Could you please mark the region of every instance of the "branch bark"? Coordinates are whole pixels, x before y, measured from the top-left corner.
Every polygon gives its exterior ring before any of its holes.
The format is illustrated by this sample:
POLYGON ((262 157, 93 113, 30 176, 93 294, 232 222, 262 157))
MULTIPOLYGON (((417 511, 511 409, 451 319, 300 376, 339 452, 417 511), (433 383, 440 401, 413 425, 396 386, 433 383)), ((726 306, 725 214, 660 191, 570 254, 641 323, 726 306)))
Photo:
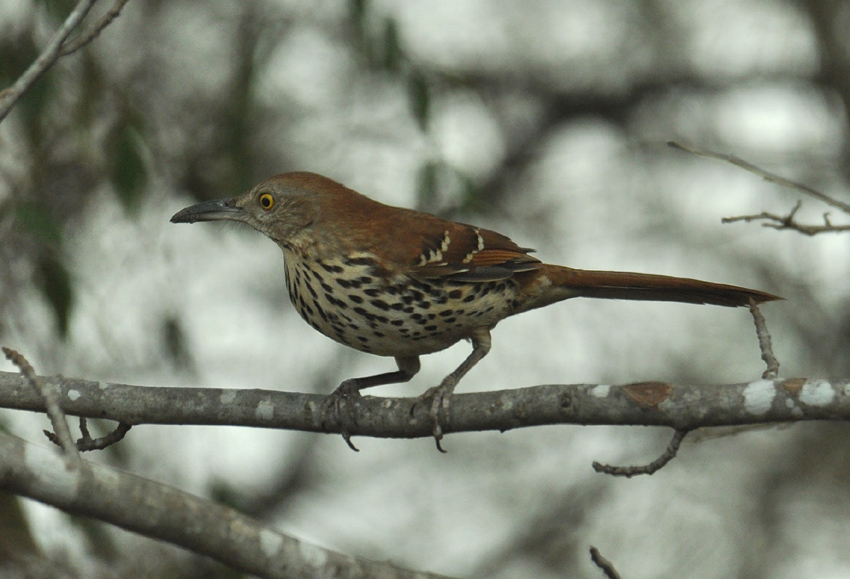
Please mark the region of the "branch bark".
POLYGON ((67 512, 95 518, 143 535, 172 543, 222 562, 244 572, 270 579, 310 579, 318 577, 397 579, 427 579, 439 576, 400 568, 388 563, 368 561, 310 545, 274 530, 232 509, 149 480, 83 460, 81 469, 67 470, 60 454, 51 449, 28 443, 0 431, 0 489, 48 504, 67 512))
MULTIPOLYGON (((666 426, 682 431, 714 426, 733 426, 813 420, 850 420, 850 379, 793 379, 783 380, 759 380, 747 383, 716 385, 677 385, 661 382, 647 382, 619 385, 544 385, 508 390, 454 395, 444 426, 446 433, 510 429, 553 424, 666 426)), ((330 433, 339 433, 342 427, 331 413, 323 411, 323 395, 253 389, 232 389, 153 387, 113 384, 54 376, 41 378, 47 386, 57 390, 63 410, 69 415, 111 419, 129 424, 230 425, 330 433)), ((346 425, 352 435, 388 438, 416 438, 433 436, 428 404, 417 403, 416 398, 384 398, 367 396, 353 400, 352 410, 355 423, 346 425)), ((44 403, 21 375, 0 371, 0 407, 44 413, 44 403)))

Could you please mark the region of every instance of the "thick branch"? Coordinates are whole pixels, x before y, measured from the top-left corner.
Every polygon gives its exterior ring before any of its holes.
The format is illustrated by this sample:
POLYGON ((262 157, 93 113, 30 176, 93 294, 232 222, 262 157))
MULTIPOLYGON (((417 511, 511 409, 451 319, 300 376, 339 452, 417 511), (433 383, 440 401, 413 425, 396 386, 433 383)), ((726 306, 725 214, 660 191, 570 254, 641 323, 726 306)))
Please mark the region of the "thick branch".
POLYGON ((72 471, 66 469, 60 455, 51 449, 27 443, 8 434, 0 433, 0 489, 34 499, 72 513, 95 518, 150 537, 170 542, 220 561, 244 572, 266 578, 292 579, 322 577, 400 579, 432 578, 437 576, 398 568, 388 563, 367 561, 307 544, 269 528, 234 510, 158 483, 83 460, 84 468, 72 471))
MULTIPOLYGON (((621 385, 547 385, 499 391, 455 395, 443 428, 447 432, 498 430, 553 424, 668 426, 678 430, 692 430, 700 427, 741 425, 808 420, 850 420, 850 379, 802 379, 760 380, 749 383, 721 385, 678 385, 656 382, 621 385)), ((45 384, 60 391, 60 403, 67 414, 120 421, 130 425, 157 424, 232 425, 332 433, 338 433, 341 427, 329 413, 323 411, 323 395, 250 389, 223 389, 131 386, 56 377, 42 377, 45 384)), ((368 396, 353 400, 354 424, 346 424, 352 435, 388 438, 419 438, 433 435, 428 404, 417 404, 415 398, 384 398, 368 396)), ((0 371, 0 407, 43 412, 44 404, 21 375, 0 371)))

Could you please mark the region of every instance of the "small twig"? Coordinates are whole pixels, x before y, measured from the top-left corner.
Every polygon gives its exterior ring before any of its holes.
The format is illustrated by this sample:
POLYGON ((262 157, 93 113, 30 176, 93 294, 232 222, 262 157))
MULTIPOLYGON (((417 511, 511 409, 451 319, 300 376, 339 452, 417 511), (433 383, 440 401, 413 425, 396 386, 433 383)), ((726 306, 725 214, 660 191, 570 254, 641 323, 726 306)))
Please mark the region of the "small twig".
MULTIPOLYGON (((83 439, 91 439, 90 431, 89 431, 86 417, 79 417, 79 426, 83 439)), ((79 449, 79 444, 78 447, 79 449)))
POLYGON ((66 417, 59 403, 57 393, 52 389, 46 387, 24 356, 12 349, 3 346, 2 350, 8 360, 17 366, 22 374, 32 386, 44 399, 47 413, 52 425, 59 443, 64 452, 66 467, 70 469, 77 469, 81 464, 81 458, 72 438, 66 417))
POLYGON ((592 546, 590 548, 591 561, 600 568, 608 579, 621 579, 621 577, 612 563, 603 556, 596 547, 592 546))
POLYGON ((844 212, 850 214, 850 204, 837 200, 823 193, 805 185, 771 173, 733 155, 727 155, 690 147, 670 140, 667 145, 695 155, 730 163, 756 175, 769 182, 804 193, 844 212))
POLYGON ((88 32, 80 35, 74 39, 63 44, 61 48, 59 56, 65 56, 73 53, 89 43, 93 40, 100 34, 102 30, 110 24, 119 16, 121 11, 129 0, 116 0, 112 7, 88 32))
POLYGON ((61 51, 65 42, 72 32, 86 16, 97 0, 81 0, 71 12, 61 27, 35 61, 17 80, 12 86, 0 92, 0 122, 6 117, 13 106, 23 95, 41 76, 47 70, 61 57, 61 51))
POLYGON ((762 378, 771 380, 777 378, 780 365, 772 350, 771 337, 767 328, 765 319, 761 313, 756 302, 750 297, 749 308, 755 323, 762 359, 766 364, 767 368, 763 374, 762 378))
MULTIPOLYGON (((133 426, 124 422, 119 422, 115 429, 103 437, 96 438, 92 438, 85 428, 83 438, 77 441, 77 447, 81 452, 105 449, 107 447, 122 440, 133 426)), ((83 418, 81 418, 81 431, 85 423, 83 418)))
MULTIPOLYGON (((108 434, 102 437, 96 438, 92 438, 88 430, 85 416, 80 418, 80 429, 83 436, 75 442, 75 446, 81 452, 98 450, 102 450, 113 444, 117 443, 124 438, 126 434, 133 426, 124 422, 119 422, 116 428, 108 434)), ((45 430, 44 433, 52 443, 62 446, 57 436, 53 433, 45 430)))
POLYGON ((846 231, 850 231, 850 225, 833 225, 830 220, 828 212, 823 215, 824 225, 820 226, 814 225, 805 225, 800 223, 795 220, 795 215, 802 206, 802 202, 798 200, 794 208, 787 215, 782 216, 767 212, 751 215, 739 216, 722 218, 722 223, 726 224, 741 221, 747 222, 758 221, 765 221, 761 226, 770 227, 779 230, 787 229, 796 231, 807 235, 812 236, 822 233, 833 233, 846 231))
POLYGON ((645 465, 620 467, 602 464, 594 461, 591 465, 595 471, 614 476, 622 476, 629 478, 638 475, 652 475, 663 467, 675 457, 682 441, 689 431, 677 429, 674 433, 664 453, 657 459, 645 465))

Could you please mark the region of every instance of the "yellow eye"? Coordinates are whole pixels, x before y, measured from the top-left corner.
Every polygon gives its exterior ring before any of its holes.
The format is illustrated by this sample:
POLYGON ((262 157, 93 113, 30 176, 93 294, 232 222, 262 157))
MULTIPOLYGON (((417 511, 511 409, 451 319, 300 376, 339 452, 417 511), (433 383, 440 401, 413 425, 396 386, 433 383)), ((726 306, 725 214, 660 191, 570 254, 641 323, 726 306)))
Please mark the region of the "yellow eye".
POLYGON ((273 207, 275 202, 274 197, 268 193, 264 193, 259 196, 259 203, 264 210, 269 210, 273 207))

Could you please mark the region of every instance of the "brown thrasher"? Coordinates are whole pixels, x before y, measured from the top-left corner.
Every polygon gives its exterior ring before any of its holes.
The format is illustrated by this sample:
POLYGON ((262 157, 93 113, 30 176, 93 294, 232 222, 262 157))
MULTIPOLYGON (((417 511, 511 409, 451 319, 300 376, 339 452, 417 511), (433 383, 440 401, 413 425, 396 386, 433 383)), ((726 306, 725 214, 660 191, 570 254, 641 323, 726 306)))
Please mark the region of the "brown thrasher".
MULTIPOLYGON (((542 263, 504 235, 470 225, 448 221, 426 213, 384 205, 315 173, 297 172, 275 176, 238 197, 201 203, 181 210, 170 219, 175 223, 224 220, 246 223, 275 242, 283 249, 287 286, 292 304, 307 322, 324 335, 360 351, 395 358, 398 371, 343 381, 328 400, 339 417, 341 400, 351 401, 363 388, 409 381, 420 369, 419 356, 440 351, 465 338, 472 341, 473 352, 436 387, 421 396, 431 398, 431 416, 438 448, 442 432, 438 413, 447 411, 451 395, 459 380, 489 352, 491 344, 490 331, 505 317, 574 297, 664 301, 739 306, 780 299, 773 295, 740 287, 669 276, 634 273, 580 270, 542 263)), ((341 427, 343 436, 353 449, 346 429, 341 427)))

